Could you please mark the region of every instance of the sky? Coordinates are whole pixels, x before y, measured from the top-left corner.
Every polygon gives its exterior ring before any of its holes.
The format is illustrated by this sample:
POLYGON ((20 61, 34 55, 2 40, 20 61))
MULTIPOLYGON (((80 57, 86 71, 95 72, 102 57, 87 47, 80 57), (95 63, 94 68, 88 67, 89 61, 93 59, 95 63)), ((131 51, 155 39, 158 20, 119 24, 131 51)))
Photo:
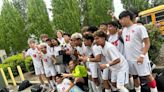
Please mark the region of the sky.
MULTIPOLYGON (((114 2, 113 1, 114 7, 114 14, 118 19, 119 14, 124 10, 123 7, 122 3, 121 5, 121 0, 113 0, 114 2)), ((49 15, 49 19, 52 20, 52 12, 48 9, 53 7, 51 5, 51 0, 44 0, 46 4, 47 10, 49 15)), ((3 3, 2 0, 0 0, 0 12, 2 7, 3 3)), ((8 0, 10 1, 12 0, 8 0)))

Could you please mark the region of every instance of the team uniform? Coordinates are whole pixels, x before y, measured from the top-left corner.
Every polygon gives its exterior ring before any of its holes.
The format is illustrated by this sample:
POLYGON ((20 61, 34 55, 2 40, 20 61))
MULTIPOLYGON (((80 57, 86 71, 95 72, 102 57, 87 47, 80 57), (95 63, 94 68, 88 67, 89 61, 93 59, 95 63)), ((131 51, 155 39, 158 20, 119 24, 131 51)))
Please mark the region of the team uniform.
POLYGON ((28 50, 25 55, 26 56, 30 56, 32 58, 34 66, 36 76, 37 75, 44 74, 44 70, 43 67, 39 53, 38 49, 37 48, 33 49, 32 48, 28 49, 28 50))
POLYGON ((109 67, 111 72, 111 82, 116 82, 118 86, 119 85, 124 85, 128 83, 128 79, 129 71, 128 73, 129 69, 128 64, 126 60, 123 56, 117 49, 115 46, 108 42, 105 42, 105 45, 102 49, 102 53, 104 56, 107 63, 108 61, 108 63, 113 61, 117 59, 120 59, 120 63, 119 63, 115 65, 113 65, 109 67))
POLYGON ((108 41, 109 42, 113 44, 115 47, 116 45, 116 47, 120 52, 123 56, 124 54, 124 46, 123 42, 120 41, 119 37, 118 32, 114 34, 109 36, 108 41))
MULTIPOLYGON (((100 70, 98 63, 94 62, 89 62, 89 65, 88 65, 92 78, 96 78, 101 77, 97 74, 99 74, 100 70)), ((87 47, 87 52, 90 53, 91 57, 90 55, 91 59, 93 54, 93 57, 96 57, 97 55, 101 55, 101 47, 96 45, 91 46, 93 47, 87 47)))
POLYGON ((53 63, 52 59, 51 59, 53 54, 49 53, 44 54, 42 56, 42 60, 45 72, 46 77, 49 77, 57 75, 56 74, 56 73, 53 63))
MULTIPOLYGON (((62 46, 55 46, 51 48, 51 50, 52 54, 56 57, 59 56, 59 50, 60 52, 62 48, 60 47, 62 46)), ((55 64, 55 69, 58 74, 63 73, 64 73, 65 69, 63 64, 55 64)), ((61 58, 63 58, 62 56, 61 58)))
MULTIPOLYGON (((62 82, 63 83, 58 84, 57 87, 57 92, 66 92, 67 90, 70 86, 71 81, 69 79, 65 78, 64 78, 62 82)), ((71 92, 83 92, 79 87, 75 86, 74 86, 68 91, 71 92)))
POLYGON ((123 33, 122 33, 124 41, 125 57, 129 64, 129 71, 131 75, 136 75, 143 76, 150 75, 151 71, 151 68, 149 58, 147 53, 144 58, 143 64, 137 64, 137 58, 139 58, 139 57, 142 53, 142 49, 144 46, 143 40, 144 38, 148 38, 148 34, 146 28, 142 25, 133 24, 133 25, 129 27, 125 27, 123 30, 123 33))

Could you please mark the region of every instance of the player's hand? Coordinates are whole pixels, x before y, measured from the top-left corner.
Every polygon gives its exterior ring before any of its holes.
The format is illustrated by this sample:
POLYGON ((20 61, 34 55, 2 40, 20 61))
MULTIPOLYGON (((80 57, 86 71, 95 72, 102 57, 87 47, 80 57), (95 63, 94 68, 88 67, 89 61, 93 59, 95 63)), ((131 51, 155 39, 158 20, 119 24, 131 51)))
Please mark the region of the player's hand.
POLYGON ((102 70, 106 68, 107 68, 106 64, 99 64, 101 70, 102 68, 102 70))
POLYGON ((140 56, 137 60, 137 64, 143 64, 144 58, 140 56))
POLYGON ((64 73, 62 73, 63 78, 64 77, 68 77, 68 74, 64 73))
POLYGON ((83 62, 87 62, 88 57, 87 56, 83 56, 82 59, 83 62))

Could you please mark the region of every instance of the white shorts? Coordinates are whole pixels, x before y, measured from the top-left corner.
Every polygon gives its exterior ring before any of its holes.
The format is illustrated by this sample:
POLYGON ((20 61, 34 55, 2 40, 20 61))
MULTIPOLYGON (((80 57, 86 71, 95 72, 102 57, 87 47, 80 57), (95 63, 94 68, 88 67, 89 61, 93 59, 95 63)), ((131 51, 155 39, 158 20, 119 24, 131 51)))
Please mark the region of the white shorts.
POLYGON ((98 63, 93 62, 89 62, 89 66, 88 64, 89 68, 92 78, 98 78, 100 73, 101 73, 100 70, 98 63))
POLYGON ((56 69, 57 74, 60 74, 65 72, 65 66, 62 64, 56 64, 55 67, 55 71, 56 69))
POLYGON ((57 75, 56 74, 56 72, 54 66, 49 66, 51 67, 45 67, 45 73, 46 77, 49 77, 57 75))
POLYGON ((44 69, 41 65, 41 67, 34 67, 35 73, 37 75, 45 74, 44 73, 44 69))
POLYGON ((143 64, 137 64, 137 61, 128 61, 129 67, 129 73, 132 75, 145 76, 146 76, 151 74, 151 69, 150 62, 146 62, 148 61, 143 62, 143 64))
POLYGON ((104 70, 103 68, 102 74, 102 78, 103 80, 107 80, 111 78, 111 76, 109 68, 105 68, 104 70))
POLYGON ((124 69, 126 70, 115 71, 111 71, 111 82, 114 82, 118 85, 124 85, 128 83, 129 79, 129 69, 124 69))

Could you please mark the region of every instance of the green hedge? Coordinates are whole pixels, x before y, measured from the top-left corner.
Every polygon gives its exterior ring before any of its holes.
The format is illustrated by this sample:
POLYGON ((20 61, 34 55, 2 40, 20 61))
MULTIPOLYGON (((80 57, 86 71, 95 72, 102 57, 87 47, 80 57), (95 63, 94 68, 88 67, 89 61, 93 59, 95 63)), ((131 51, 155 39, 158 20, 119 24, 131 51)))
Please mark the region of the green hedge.
POLYGON ((2 67, 8 79, 10 78, 7 70, 7 67, 11 67, 11 69, 13 73, 14 76, 18 76, 17 65, 21 65, 20 66, 23 72, 24 73, 28 71, 28 72, 33 70, 32 59, 29 57, 24 60, 22 56, 22 53, 16 55, 14 55, 10 57, 8 57, 8 58, 4 60, 3 64, 0 64, 0 67, 2 67))
POLYGON ((147 28, 149 35, 151 45, 149 51, 149 55, 150 61, 151 59, 154 63, 158 63, 158 59, 160 52, 161 47, 163 42, 164 41, 159 29, 159 28, 156 27, 151 24, 145 25, 146 29, 147 28))

